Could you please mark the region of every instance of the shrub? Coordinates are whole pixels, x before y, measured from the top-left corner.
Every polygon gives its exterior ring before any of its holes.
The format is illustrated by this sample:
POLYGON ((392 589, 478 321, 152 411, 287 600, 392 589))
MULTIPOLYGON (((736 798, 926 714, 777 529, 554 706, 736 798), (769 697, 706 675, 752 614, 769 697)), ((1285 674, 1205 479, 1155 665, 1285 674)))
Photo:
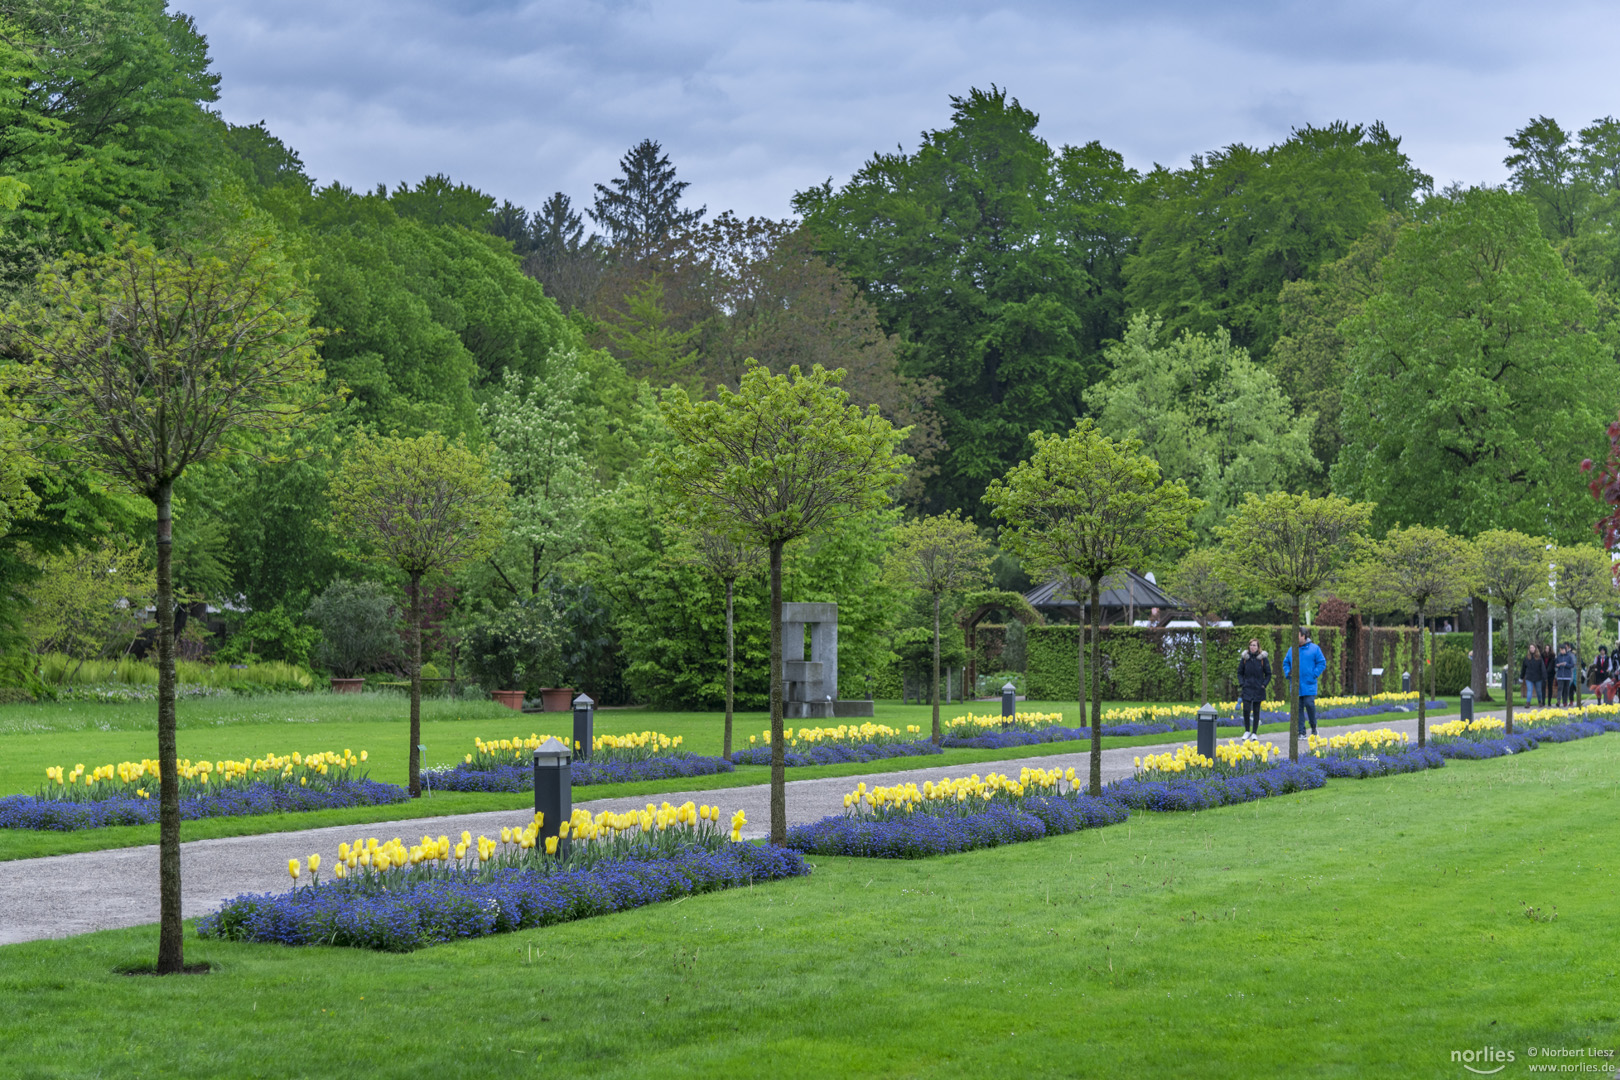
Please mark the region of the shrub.
POLYGON ((316 653, 317 661, 339 678, 351 678, 376 669, 398 652, 400 616, 389 589, 380 583, 339 579, 329 585, 305 612, 305 617, 319 629, 321 637, 316 653))
POLYGON ((1462 650, 1447 646, 1439 649, 1433 663, 1434 669, 1433 673, 1437 694, 1442 695, 1456 695, 1471 681, 1471 665, 1467 654, 1462 650))
POLYGON ((472 678, 487 690, 523 690, 531 695, 543 687, 555 685, 561 662, 559 643, 561 638, 558 613, 548 598, 531 598, 482 615, 471 623, 463 640, 461 656, 472 678))
POLYGON ((276 660, 307 667, 320 638, 320 632, 316 627, 299 624, 279 604, 272 608, 251 612, 225 645, 214 653, 215 662, 227 664, 253 663, 262 660, 276 660))

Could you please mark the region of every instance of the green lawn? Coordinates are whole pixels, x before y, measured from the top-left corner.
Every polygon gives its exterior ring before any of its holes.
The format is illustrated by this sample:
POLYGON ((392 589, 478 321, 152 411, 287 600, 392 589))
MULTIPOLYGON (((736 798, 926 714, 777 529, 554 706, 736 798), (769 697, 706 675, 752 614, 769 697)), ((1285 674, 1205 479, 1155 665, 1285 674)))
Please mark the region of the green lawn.
POLYGON ((0 986, 11 1022, 0 1026, 0 1058, 17 1077, 387 1076, 968 1076, 1403 1077, 1468 1076, 1450 1052, 1494 1046, 1517 1055, 1502 1077, 1527 1075, 1527 1046, 1613 1049, 1620 1034, 1620 926, 1614 917, 1620 830, 1620 738, 1601 737, 1502 759, 1377 780, 1331 781, 1326 789, 1198 814, 1136 814, 1125 826, 914 863, 819 858, 812 877, 402 955, 188 941, 188 958, 215 964, 213 974, 160 980, 114 973, 155 954, 153 927, 0 948, 0 986))
MULTIPOLYGON (((404 785, 407 767, 406 702, 398 695, 369 693, 360 695, 309 694, 185 700, 179 703, 179 752, 182 757, 220 759, 327 750, 368 751, 371 777, 404 785)), ((48 765, 98 765, 155 756, 155 708, 151 703, 74 704, 0 706, 0 795, 38 790, 48 765)), ((258 834, 329 825, 374 823, 445 814, 521 808, 532 803, 528 795, 455 794, 406 805, 188 822, 182 828, 186 839, 258 834)), ((424 700, 422 738, 428 764, 453 763, 473 749, 473 739, 571 733, 570 714, 517 714, 492 702, 424 700)), ((156 843, 156 825, 56 833, 0 829, 0 861, 156 843)), ((683 747, 699 753, 720 753, 723 714, 637 709, 604 709, 595 716, 598 734, 619 734, 650 729, 684 737, 683 747)), ((885 759, 871 763, 792 769, 789 778, 802 779, 984 763, 1085 750, 1087 742, 1067 742, 1000 750, 949 750, 939 757, 885 759)), ((714 790, 767 782, 768 768, 743 766, 733 773, 697 778, 576 788, 576 800, 646 795, 683 790, 714 790)), ((930 707, 878 702, 876 721, 897 727, 930 725, 930 707)), ((735 718, 736 746, 769 726, 765 713, 741 713, 735 718)), ((1107 747, 1179 743, 1192 737, 1185 732, 1104 740, 1107 747)), ((1025 702, 1022 709, 1075 716, 1075 703, 1025 702)), ((945 718, 997 710, 996 703, 942 706, 945 718)), ((1285 724, 1263 729, 1285 731, 1285 724)))

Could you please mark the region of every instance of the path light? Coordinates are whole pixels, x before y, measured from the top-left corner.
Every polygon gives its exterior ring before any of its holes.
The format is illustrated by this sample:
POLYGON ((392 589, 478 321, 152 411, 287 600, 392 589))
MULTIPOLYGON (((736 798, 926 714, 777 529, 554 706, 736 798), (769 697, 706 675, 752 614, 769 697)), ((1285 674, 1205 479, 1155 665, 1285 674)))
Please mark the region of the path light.
POLYGON ((1002 686, 1001 697, 1001 714, 1004 719, 1011 720, 1015 717, 1016 701, 1016 686, 1010 681, 1002 686))
MULTIPOLYGON (((545 838, 558 836, 560 825, 570 820, 572 814, 571 791, 571 766, 572 754, 568 747, 554 737, 548 737, 533 753, 535 811, 542 815, 538 846, 543 852, 545 838)), ((565 853, 567 841, 563 841, 559 846, 558 855, 565 853)))
POLYGON ((1403 671, 1402 676, 1402 693, 1408 693, 1411 691, 1411 673, 1408 671, 1403 671))
POLYGON ((1471 686, 1465 686, 1460 693, 1460 719, 1466 722, 1471 722, 1474 717, 1474 693, 1471 686))
POLYGON ((594 740, 594 700, 582 692, 573 700, 573 738, 577 756, 582 760, 591 759, 594 740))
POLYGON ((1206 703, 1197 711, 1197 750, 1200 755, 1212 761, 1215 759, 1217 711, 1212 704, 1206 703))

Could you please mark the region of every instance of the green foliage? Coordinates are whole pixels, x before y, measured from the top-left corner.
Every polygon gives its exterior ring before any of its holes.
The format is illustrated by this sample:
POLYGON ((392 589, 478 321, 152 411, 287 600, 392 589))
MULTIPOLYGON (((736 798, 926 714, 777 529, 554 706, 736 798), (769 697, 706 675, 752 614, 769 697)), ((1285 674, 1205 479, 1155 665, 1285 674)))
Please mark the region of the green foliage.
POLYGON ((399 615, 390 590, 378 582, 345 580, 340 578, 328 585, 303 614, 320 631, 315 657, 318 663, 338 677, 351 678, 375 670, 399 651, 399 615))
POLYGON ((1137 439, 1169 479, 1181 480, 1204 504, 1193 524, 1206 539, 1244 493, 1282 489, 1314 471, 1318 464, 1309 447, 1315 416, 1297 413, 1270 373, 1251 362, 1247 350, 1233 345, 1229 332, 1222 326, 1207 334, 1185 332, 1173 340, 1163 340, 1163 321, 1139 312, 1131 318, 1121 341, 1105 349, 1111 369, 1108 376, 1085 393, 1100 432, 1118 439, 1137 439))
POLYGON ((1569 539, 1587 533, 1591 524, 1576 463, 1598 451, 1609 410, 1593 388, 1608 383, 1615 357, 1596 332, 1599 312, 1590 296, 1541 236, 1533 209, 1520 195, 1477 189, 1463 193, 1430 224, 1405 229, 1383 266, 1381 289, 1348 325, 1354 345, 1342 423, 1348 439, 1333 470, 1334 488, 1353 498, 1378 502, 1377 522, 1420 521, 1469 535, 1494 526, 1550 532, 1569 539))
POLYGON ((940 473, 925 482, 926 504, 935 509, 960 508, 976 513, 984 486, 1021 458, 1028 430, 1060 430, 1081 412, 1081 395, 1100 366, 1097 349, 1117 331, 1119 312, 1117 265, 1126 241, 1122 224, 1125 191, 1135 178, 1116 154, 1093 144, 1056 155, 1034 132, 1039 117, 997 87, 953 98, 950 127, 926 132, 916 153, 877 154, 838 192, 829 185, 798 193, 793 202, 819 247, 876 304, 884 329, 909 343, 905 374, 940 379, 939 411, 946 448, 939 457, 940 473))
POLYGON ((1471 664, 1465 650, 1455 648, 1445 647, 1438 650, 1433 661, 1432 678, 1436 693, 1443 698, 1459 694, 1462 689, 1470 684, 1471 676, 1471 664))
POLYGON ((98 656, 112 648, 127 646, 141 627, 156 590, 155 574, 142 545, 112 537, 104 537, 93 547, 72 549, 58 554, 37 556, 39 574, 27 589, 28 604, 22 625, 36 654, 60 652, 80 660, 98 656))
POLYGON ((1124 266, 1129 306, 1164 318, 1171 333, 1230 330, 1233 340, 1264 364, 1279 333, 1277 296, 1285 284, 1306 278, 1326 262, 1342 257, 1373 222, 1392 212, 1409 213, 1433 181, 1416 169, 1381 122, 1368 126, 1335 123, 1323 128, 1298 127, 1285 142, 1260 151, 1240 144, 1193 158, 1189 167, 1175 171, 1157 166, 1132 194, 1139 248, 1124 266))
POLYGON ((665 299, 665 287, 659 275, 654 274, 625 294, 623 309, 610 309, 602 318, 602 325, 613 351, 625 364, 632 377, 643 378, 659 388, 676 384, 697 388, 701 380, 695 371, 695 341, 700 331, 699 327, 682 330, 675 329, 665 299))
POLYGON ((1339 570, 1354 557, 1373 508, 1370 504, 1353 503, 1336 496, 1317 497, 1272 492, 1263 497, 1250 494, 1219 530, 1224 561, 1232 578, 1269 597, 1290 600, 1295 606, 1333 581, 1339 570))
POLYGON ((322 634, 318 628, 300 623, 281 607, 252 612, 231 635, 226 644, 214 653, 214 662, 225 664, 252 664, 261 660, 280 661, 307 668, 322 634))
MULTIPOLYGON (((267 691, 303 691, 315 688, 315 676, 300 666, 278 661, 250 663, 243 667, 176 660, 176 675, 181 684, 229 689, 250 693, 267 691)), ((61 654, 49 654, 40 659, 39 674, 47 684, 59 686, 89 686, 119 684, 155 687, 159 681, 157 666, 147 661, 128 658, 80 661, 61 654)))
POLYGON ((461 656, 469 674, 487 690, 521 690, 535 696, 541 688, 559 685, 561 661, 559 647, 562 638, 558 613, 547 597, 527 597, 497 611, 487 612, 471 621, 463 640, 461 656))

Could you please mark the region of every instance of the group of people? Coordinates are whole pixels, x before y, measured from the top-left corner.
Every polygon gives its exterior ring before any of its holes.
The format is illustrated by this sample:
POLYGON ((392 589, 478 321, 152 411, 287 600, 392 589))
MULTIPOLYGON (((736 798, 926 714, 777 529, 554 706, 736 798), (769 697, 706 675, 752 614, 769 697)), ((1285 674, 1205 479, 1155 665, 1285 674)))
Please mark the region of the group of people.
POLYGON ((1595 660, 1583 669, 1573 648, 1567 643, 1561 643, 1556 651, 1544 645, 1531 644, 1519 672, 1526 704, 1547 705, 1549 692, 1556 693, 1556 703, 1559 707, 1574 705, 1576 680, 1584 678, 1592 693, 1612 704, 1620 692, 1620 646, 1612 657, 1606 645, 1600 645, 1595 660))
MULTIPOLYGON (((1250 639, 1246 650, 1241 653, 1237 672, 1243 713, 1244 741, 1252 740, 1258 737, 1260 726, 1260 709, 1273 676, 1269 656, 1260 647, 1258 639, 1250 639)), ((1316 700, 1319 679, 1327 667, 1326 657, 1320 647, 1313 642, 1309 631, 1302 631, 1298 636, 1300 673, 1299 682, 1299 704, 1295 719, 1301 738, 1308 734, 1317 734, 1316 700)), ((1291 676, 1294 650, 1289 649, 1283 655, 1282 673, 1284 680, 1291 676)))

